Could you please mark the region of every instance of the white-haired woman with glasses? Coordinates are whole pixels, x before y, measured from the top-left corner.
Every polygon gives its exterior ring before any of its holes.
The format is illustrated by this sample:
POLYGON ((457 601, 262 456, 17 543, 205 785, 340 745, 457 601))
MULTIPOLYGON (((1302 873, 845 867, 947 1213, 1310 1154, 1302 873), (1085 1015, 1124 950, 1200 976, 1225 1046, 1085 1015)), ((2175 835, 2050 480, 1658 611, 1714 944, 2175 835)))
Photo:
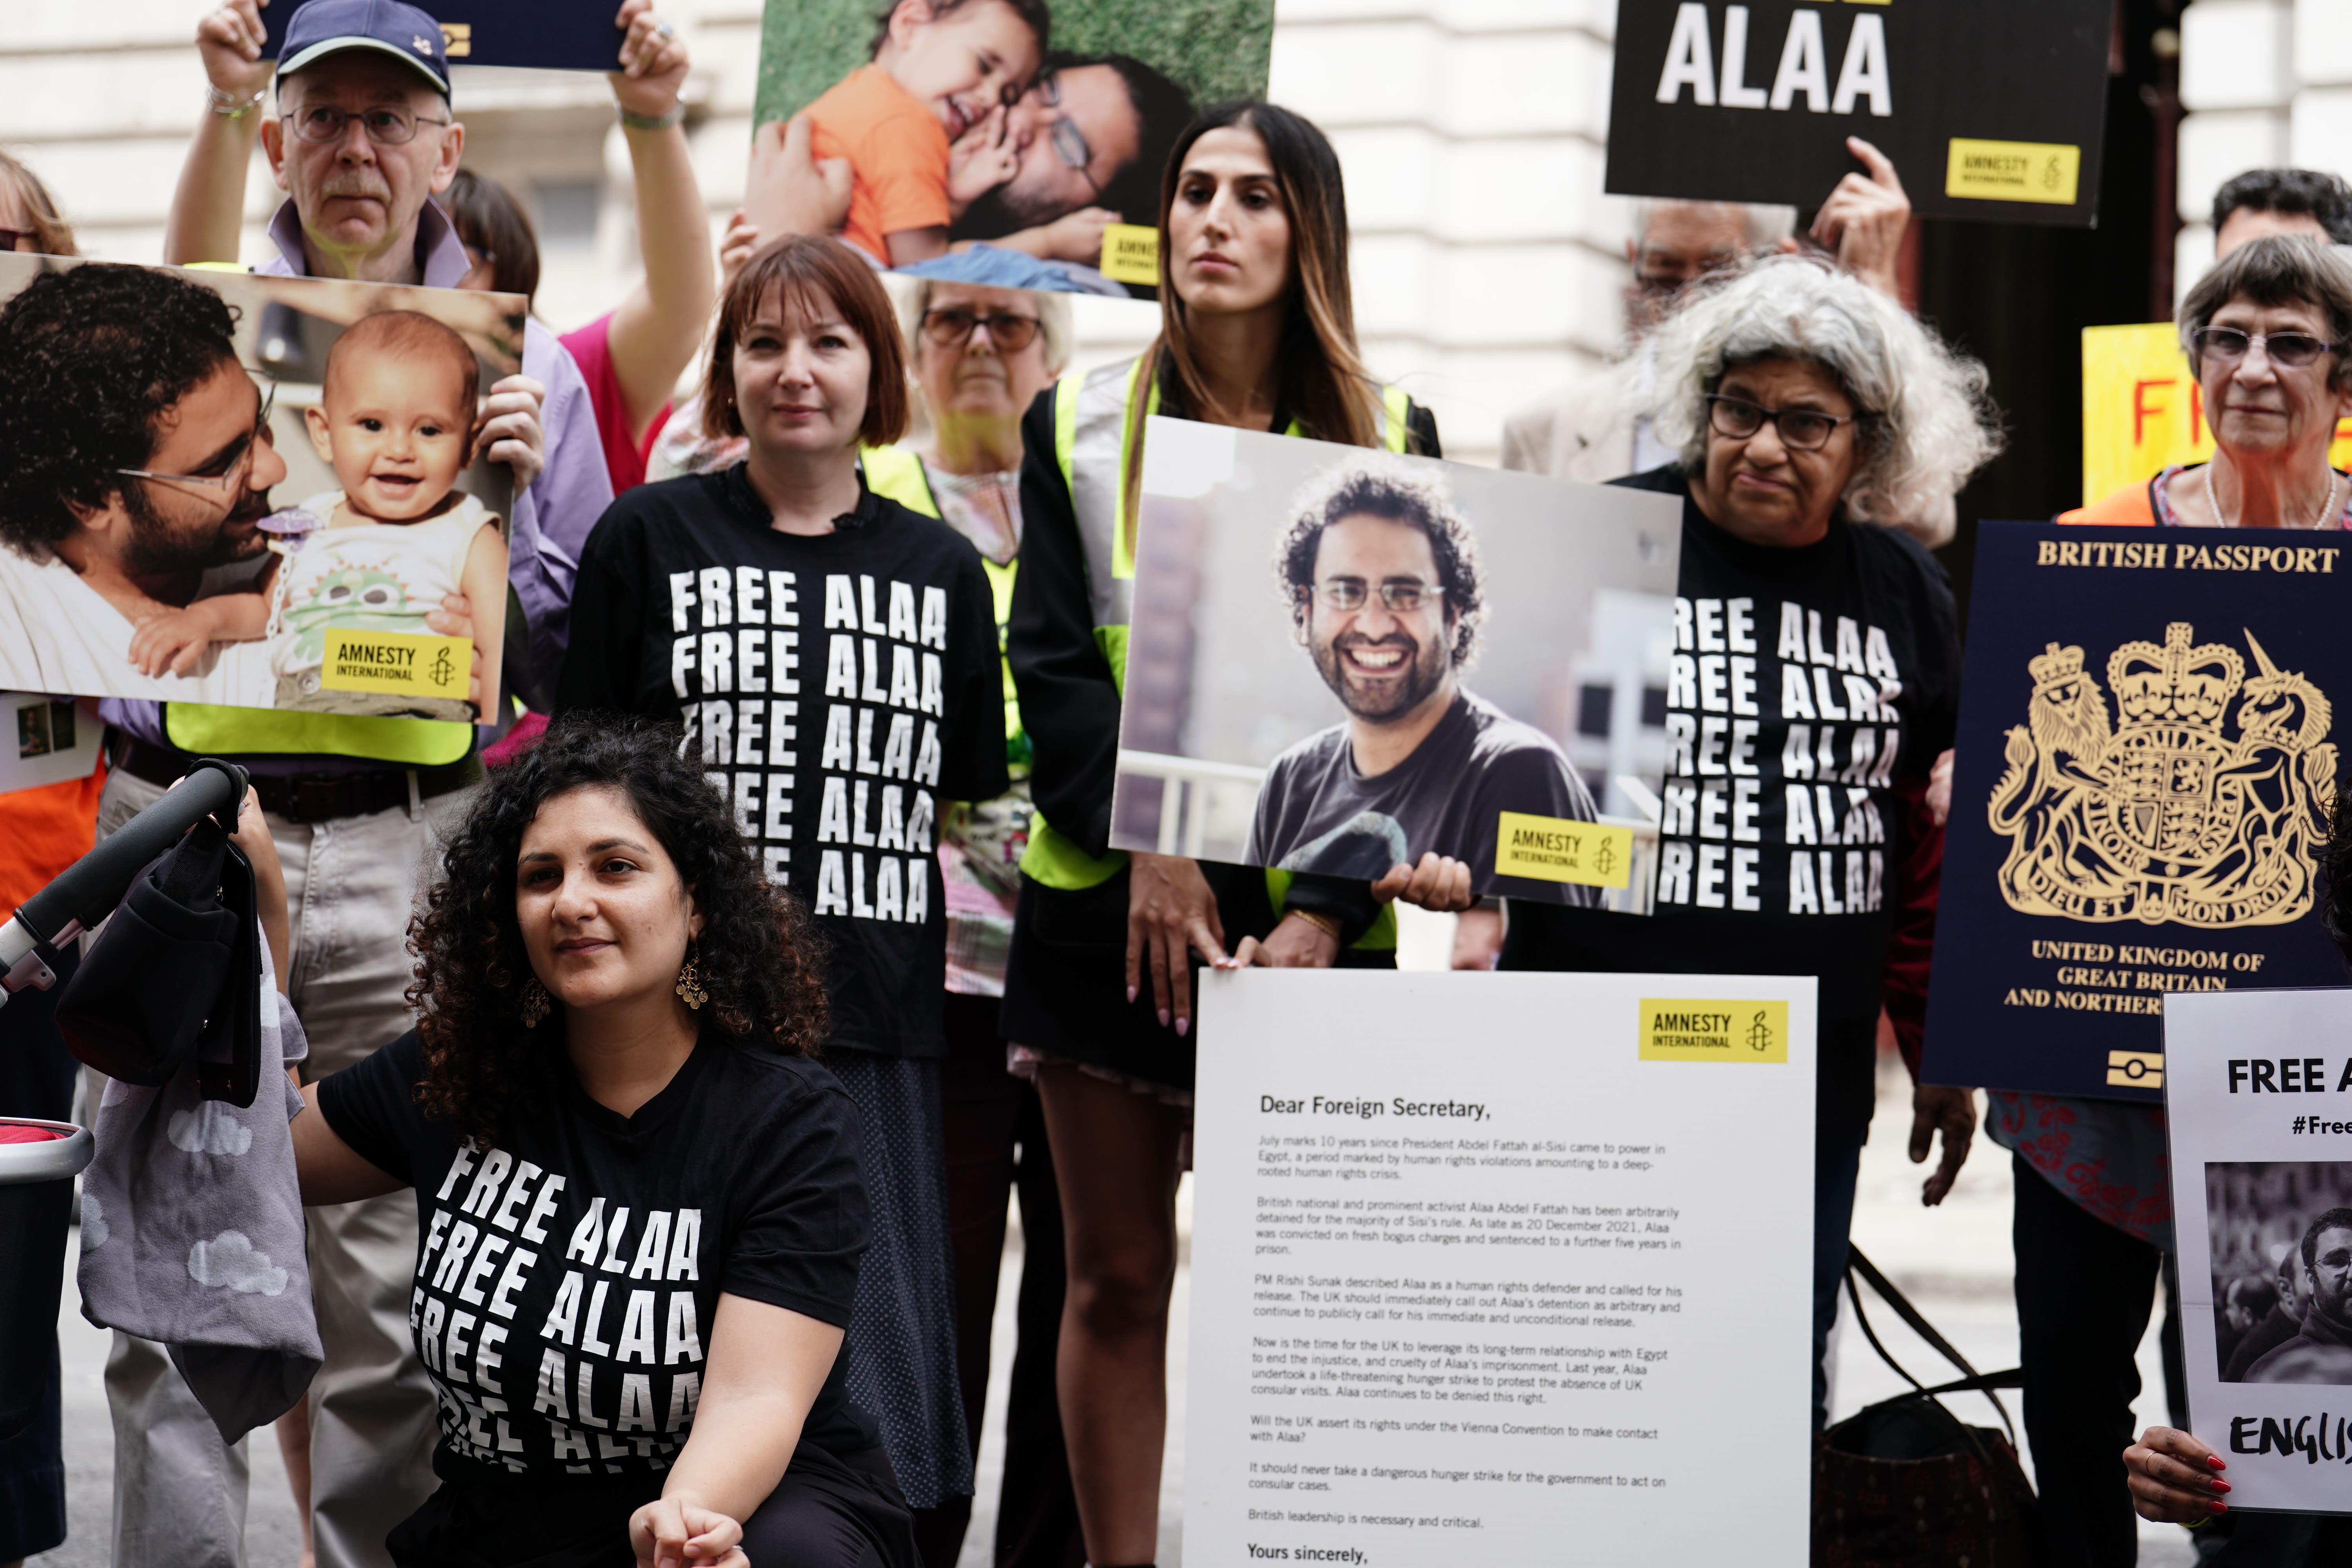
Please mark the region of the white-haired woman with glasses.
POLYGON ((2352 265, 2337 248, 2305 237, 2280 236, 2256 240, 2234 249, 2189 291, 2177 319, 2216 453, 2208 464, 2168 467, 2151 481, 2133 483, 2059 521, 2105 525, 2341 529, 2352 516, 2352 481, 2330 466, 2328 453, 2339 420, 2352 414, 2352 265))
MULTIPOLYGON (((1648 920, 1511 900, 1501 968, 1775 973, 1818 976, 1820 1014, 1814 1243, 1814 1423, 1822 1423, 1826 1388, 1818 1366, 1843 1271, 1859 1155, 1873 1107, 1876 1029, 1904 913, 1933 901, 1932 868, 1941 832, 1923 805, 1931 764, 1952 743, 1959 676, 1955 601, 1945 573, 1916 542, 1886 523, 1926 515, 1996 451, 1980 366, 1954 355, 1896 303, 1854 278, 1793 256, 1765 260, 1699 293, 1656 331, 1653 421, 1678 461, 1616 482, 1680 497, 1684 516, 1655 913, 1648 920)), ((1939 1130, 1945 1156, 1925 1195, 1937 1203, 1955 1179, 1975 1126, 1970 1090, 1917 1089, 1911 1153, 1922 1161, 1939 1130)))

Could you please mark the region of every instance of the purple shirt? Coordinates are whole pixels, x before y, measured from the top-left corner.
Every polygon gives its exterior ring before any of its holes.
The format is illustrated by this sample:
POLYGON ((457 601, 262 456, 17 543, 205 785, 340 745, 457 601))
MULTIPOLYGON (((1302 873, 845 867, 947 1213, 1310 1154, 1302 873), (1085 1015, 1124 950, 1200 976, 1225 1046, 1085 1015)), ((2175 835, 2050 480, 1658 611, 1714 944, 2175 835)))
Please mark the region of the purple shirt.
MULTIPOLYGON (((582 549, 614 496, 589 394, 581 372, 555 334, 535 318, 526 318, 521 370, 547 389, 541 411, 544 462, 540 475, 512 501, 509 544, 509 577, 528 621, 533 668, 551 680, 560 668, 568 638, 568 613, 582 549)), ((428 201, 419 213, 416 242, 425 286, 454 289, 470 268, 463 245, 439 205, 428 201)), ((256 275, 306 276, 301 226, 292 201, 280 205, 268 229, 278 254, 250 268, 256 275)), ((117 699, 100 705, 105 721, 154 743, 167 743, 161 703, 117 699)), ((474 606, 477 620, 495 626, 504 617, 504 606, 474 606)), ((332 765, 322 772, 357 771, 332 765)))

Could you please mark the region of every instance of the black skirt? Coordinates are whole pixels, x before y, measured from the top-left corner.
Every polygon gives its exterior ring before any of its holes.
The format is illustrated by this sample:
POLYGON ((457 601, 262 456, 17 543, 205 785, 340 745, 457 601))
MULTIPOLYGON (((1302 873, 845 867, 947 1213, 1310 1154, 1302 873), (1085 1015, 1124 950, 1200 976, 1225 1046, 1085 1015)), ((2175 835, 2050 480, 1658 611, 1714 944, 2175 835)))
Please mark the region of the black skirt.
MULTIPOLYGON (((1006 1041, 1074 1062, 1190 1093, 1194 1084, 1198 1030, 1182 1037, 1159 1023, 1147 966, 1132 1004, 1124 995, 1129 876, 1126 868, 1094 888, 1072 891, 1051 888, 1022 876, 999 1026, 1006 1041)), ((1231 952, 1244 937, 1266 938, 1276 922, 1263 869, 1202 861, 1199 865, 1216 899, 1225 947, 1231 952)), ((1338 967, 1394 967, 1394 953, 1349 949, 1341 952, 1338 967)), ((1195 999, 1202 960, 1192 957, 1195 999)))

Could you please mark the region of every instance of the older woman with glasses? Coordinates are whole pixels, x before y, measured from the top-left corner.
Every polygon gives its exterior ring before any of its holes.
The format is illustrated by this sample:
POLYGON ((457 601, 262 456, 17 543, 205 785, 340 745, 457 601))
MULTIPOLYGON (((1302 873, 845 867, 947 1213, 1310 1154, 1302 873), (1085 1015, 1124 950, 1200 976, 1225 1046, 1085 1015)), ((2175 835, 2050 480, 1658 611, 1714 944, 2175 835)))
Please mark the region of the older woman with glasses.
MULTIPOLYGON (((1996 450, 1979 364, 1956 357, 1899 305, 1856 279, 1805 258, 1769 258, 1697 293, 1652 336, 1657 372, 1650 416, 1677 461, 1616 482, 1679 497, 1684 517, 1654 915, 1644 921, 1567 906, 1510 901, 1503 969, 1812 974, 1820 980, 1814 1240, 1814 1421, 1822 1425, 1827 1390, 1818 1364, 1843 1278, 1860 1152, 1874 1107, 1875 1045, 1893 942, 1906 908, 1932 902, 1937 828, 1921 806, 1932 763, 1952 743, 1959 675, 1955 598, 1941 566, 1891 521, 1925 516, 1996 450)), ((1924 1087, 1916 1089, 1911 1158, 1924 1160, 1940 1131, 1945 1156, 1924 1195, 1934 1204, 1950 1189, 1975 1129, 1970 1090, 1924 1087)))
MULTIPOLYGON (((2216 1510, 2164 1511, 2161 1481, 2175 1467, 2165 1455, 2201 1463, 2203 1450, 2189 1436, 2157 1427, 2117 1465, 2115 1455, 2130 1437, 2139 1382, 2135 1363, 2157 1281, 2171 1249, 2166 1116, 2158 1106, 1992 1090, 1988 1097, 1987 1134, 2015 1152, 2017 1289, 2025 1420, 2035 1458, 2040 1530, 2053 1562, 2127 1563, 2135 1546, 2134 1495, 2145 1518, 2200 1523, 2216 1510), (2093 1184, 2074 1179, 2084 1169, 2100 1173, 2093 1184)), ((2105 525, 2342 530, 2352 514, 2352 484, 2327 461, 2337 421, 2352 411, 2352 377, 2345 350, 2352 332, 2352 266, 2331 246, 2281 235, 2237 247, 2189 290, 2178 313, 2180 331, 2217 449, 2210 463, 2170 467, 2058 521, 2105 525)), ((2282 1565, 2341 1558, 2302 1554, 2315 1521, 2305 1516, 2261 1515, 2229 1560, 2282 1565)), ((2295 1331, 2292 1311, 2255 1326, 2222 1370, 2235 1377, 2295 1331)), ((2174 1324, 2180 1320, 2178 1281, 2169 1282, 2174 1324)))
POLYGON ((2206 465, 2169 467, 2146 484, 2136 482, 2090 506, 2063 515, 2063 521, 2119 525, 2341 529, 2352 514, 2352 483, 2330 465, 2327 455, 2339 420, 2352 414, 2352 366, 2346 354, 2352 339, 2352 267, 2336 248, 2307 238, 2284 236, 2255 240, 2232 251, 2189 291, 2178 314, 2180 333, 2217 451, 2206 465))

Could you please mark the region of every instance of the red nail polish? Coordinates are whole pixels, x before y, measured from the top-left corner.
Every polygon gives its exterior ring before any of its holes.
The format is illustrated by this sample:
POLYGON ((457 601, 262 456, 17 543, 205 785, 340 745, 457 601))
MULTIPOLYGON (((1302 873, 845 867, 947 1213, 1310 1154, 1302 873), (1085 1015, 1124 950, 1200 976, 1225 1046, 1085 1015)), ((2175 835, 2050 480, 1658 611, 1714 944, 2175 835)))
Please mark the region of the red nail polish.
POLYGON ((2216 1479, 2209 1482, 2210 1489, 2219 1493, 2227 1493, 2232 1489, 2230 1484, 2225 1481, 2216 1479))
POLYGON ((2221 1471, 2226 1468, 2226 1463, 2217 1455, 2209 1455, 2206 1461, 2210 1468, 2215 1471, 2221 1471))

